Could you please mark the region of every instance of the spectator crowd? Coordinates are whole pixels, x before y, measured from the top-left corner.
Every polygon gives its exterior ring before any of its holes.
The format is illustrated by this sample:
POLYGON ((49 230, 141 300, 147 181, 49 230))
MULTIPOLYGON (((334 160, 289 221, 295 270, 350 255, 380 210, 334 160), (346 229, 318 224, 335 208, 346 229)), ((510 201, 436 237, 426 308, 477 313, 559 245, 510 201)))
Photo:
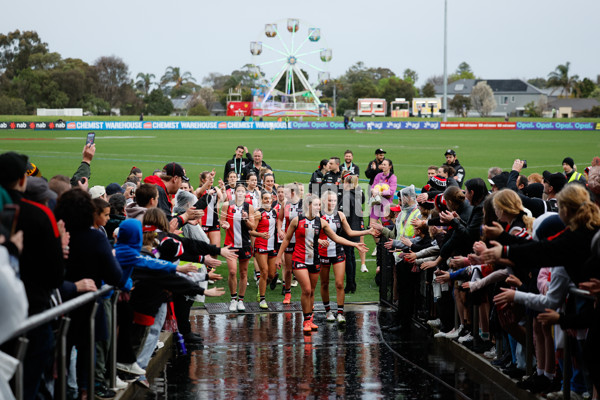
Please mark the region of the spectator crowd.
MULTIPOLYGON (((527 390, 560 399, 562 352, 566 341, 572 341, 574 373, 570 383, 573 396, 593 395, 600 384, 599 317, 596 301, 571 294, 570 288, 578 287, 597 297, 600 292, 600 158, 581 173, 570 156, 563 160, 563 172, 523 175, 525 163, 517 159, 508 172, 493 166, 485 178, 469 178, 453 149, 446 150, 443 165, 431 165, 423 175, 424 185, 400 187, 391 158, 380 147, 362 173, 370 182, 364 193, 359 184, 360 169, 350 150, 322 161, 306 186, 301 182, 278 183, 261 150, 238 146, 219 180, 214 170, 201 172, 195 189, 183 166, 173 161, 147 175, 137 166, 124 173, 123 184, 89 185, 96 144, 85 144, 81 162, 72 174, 45 177, 26 155, 9 152, 0 155, 0 264, 3 325, 0 329, 1 350, 10 354, 13 330, 27 318, 87 292, 94 292, 105 284, 118 288, 116 349, 118 377, 115 387, 109 388, 107 365, 112 333, 112 292, 97 301, 94 350, 84 335, 93 303, 72 311, 67 343, 71 397, 85 399, 91 384, 97 397, 110 398, 131 382, 147 386, 146 369, 163 329, 173 330, 184 346, 203 347, 202 337, 192 331, 189 316, 192 305, 206 296, 223 296, 226 290, 215 285, 222 277, 217 268, 225 261, 228 269, 229 312, 244 312, 251 259, 258 291, 256 300, 262 310, 270 307, 266 299, 290 304, 292 288, 299 286, 304 317, 303 331, 306 335, 319 330, 312 311, 318 279, 327 322, 345 325, 344 308, 345 294, 356 292, 357 249, 361 272, 368 272, 364 235, 375 237, 377 262, 376 281, 385 263, 393 267, 393 301, 398 305, 395 321, 382 329, 397 335, 407 331, 413 318, 423 319, 438 331, 434 336, 452 339, 485 356, 527 390), (526 343, 524 320, 533 315, 536 372, 525 378, 523 350, 526 343), (90 355, 95 357, 95 382, 88 382, 90 355), (330 304, 329 281, 335 282, 335 305, 330 304), (477 319, 472 315, 473 305, 479 305, 477 319), (266 293, 281 284, 281 292, 266 293)), ((49 322, 26 333, 29 341, 24 362, 24 399, 52 398, 54 391, 55 325, 49 322)), ((10 398, 9 372, 0 377, 0 397, 10 398)), ((10 367, 11 356, 0 353, 10 367)))

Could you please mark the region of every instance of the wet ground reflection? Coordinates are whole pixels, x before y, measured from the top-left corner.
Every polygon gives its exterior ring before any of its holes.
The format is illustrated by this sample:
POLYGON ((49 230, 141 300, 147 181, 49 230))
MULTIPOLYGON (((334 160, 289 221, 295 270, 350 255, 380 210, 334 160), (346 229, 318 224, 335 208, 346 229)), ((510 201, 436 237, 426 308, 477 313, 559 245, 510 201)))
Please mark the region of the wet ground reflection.
POLYGON ((347 323, 345 328, 326 322, 322 313, 316 315, 315 321, 319 327, 318 331, 308 336, 302 334, 302 313, 279 313, 236 315, 197 315, 192 317, 193 330, 203 335, 206 347, 200 350, 190 349, 188 356, 174 358, 165 371, 167 375, 156 381, 146 398, 167 399, 263 399, 270 398, 315 399, 346 398, 377 399, 400 398, 404 399, 457 398, 462 397, 411 363, 415 363, 464 393, 470 398, 487 399, 506 399, 511 397, 460 362, 444 356, 436 347, 426 331, 414 327, 409 335, 402 337, 386 335, 383 339, 409 362, 397 356, 383 343, 378 326, 378 310, 371 306, 363 310, 346 312, 347 323))

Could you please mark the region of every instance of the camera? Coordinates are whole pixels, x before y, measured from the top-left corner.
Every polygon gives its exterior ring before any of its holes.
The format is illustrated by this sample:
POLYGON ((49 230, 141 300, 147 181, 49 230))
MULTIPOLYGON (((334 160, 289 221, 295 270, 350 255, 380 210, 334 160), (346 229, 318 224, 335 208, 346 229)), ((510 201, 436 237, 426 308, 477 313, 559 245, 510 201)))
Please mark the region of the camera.
POLYGON ((522 160, 523 164, 523 167, 521 168, 527 168, 527 160, 522 160))

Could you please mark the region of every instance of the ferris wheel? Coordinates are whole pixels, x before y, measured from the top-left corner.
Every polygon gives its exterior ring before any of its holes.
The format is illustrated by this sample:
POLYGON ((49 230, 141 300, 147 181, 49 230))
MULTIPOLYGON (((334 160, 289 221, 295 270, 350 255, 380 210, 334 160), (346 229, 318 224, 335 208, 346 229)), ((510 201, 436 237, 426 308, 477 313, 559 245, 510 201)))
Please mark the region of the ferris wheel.
POLYGON ((277 103, 280 109, 288 110, 287 116, 296 111, 302 116, 302 110, 316 110, 324 106, 319 99, 319 94, 308 81, 317 78, 319 83, 327 83, 330 77, 327 67, 332 58, 332 49, 328 47, 321 33, 321 29, 298 19, 292 18, 265 24, 264 30, 259 39, 250 43, 250 51, 253 58, 250 70, 251 76, 260 82, 258 101, 258 108, 267 109, 277 103), (281 101, 275 102, 278 97, 281 101), (283 80, 284 84, 279 84, 283 80))

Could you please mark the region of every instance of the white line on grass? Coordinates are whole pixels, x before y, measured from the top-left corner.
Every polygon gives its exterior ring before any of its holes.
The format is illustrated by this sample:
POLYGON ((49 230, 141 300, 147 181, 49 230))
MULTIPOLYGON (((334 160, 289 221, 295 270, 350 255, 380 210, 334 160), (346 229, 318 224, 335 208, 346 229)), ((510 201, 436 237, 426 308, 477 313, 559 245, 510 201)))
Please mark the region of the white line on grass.
MULTIPOLYGON (((149 139, 156 138, 156 136, 96 136, 95 140, 102 139, 149 139)), ((80 140, 83 138, 80 136, 78 137, 58 137, 55 139, 60 140, 80 140)))

